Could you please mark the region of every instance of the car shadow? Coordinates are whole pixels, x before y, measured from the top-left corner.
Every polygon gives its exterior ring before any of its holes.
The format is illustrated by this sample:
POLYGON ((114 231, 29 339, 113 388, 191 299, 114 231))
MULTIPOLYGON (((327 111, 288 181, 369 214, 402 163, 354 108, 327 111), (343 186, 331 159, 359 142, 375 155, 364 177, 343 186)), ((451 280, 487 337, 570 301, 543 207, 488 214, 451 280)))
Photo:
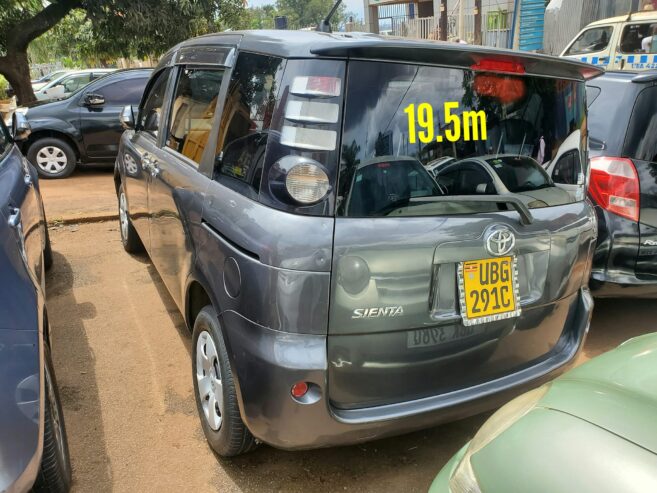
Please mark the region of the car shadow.
POLYGON ((378 493, 385 491, 426 492, 437 473, 460 448, 471 439, 491 413, 487 413, 429 429, 404 435, 351 446, 305 451, 289 452, 262 445, 252 453, 232 459, 217 458, 219 464, 243 492, 271 491, 298 492, 312 491, 317 492, 353 491, 378 493))
POLYGON ((103 422, 99 411, 101 407, 95 371, 95 357, 89 344, 85 329, 85 321, 95 318, 96 312, 95 304, 88 302, 78 304, 73 291, 74 273, 67 259, 61 254, 55 251, 53 268, 46 275, 46 285, 48 312, 51 333, 52 351, 66 425, 73 472, 74 484, 77 476, 87 475, 79 467, 92 468, 96 480, 95 492, 111 492, 112 472, 106 444, 104 440, 103 422), (84 456, 85 460, 75 460, 84 456))

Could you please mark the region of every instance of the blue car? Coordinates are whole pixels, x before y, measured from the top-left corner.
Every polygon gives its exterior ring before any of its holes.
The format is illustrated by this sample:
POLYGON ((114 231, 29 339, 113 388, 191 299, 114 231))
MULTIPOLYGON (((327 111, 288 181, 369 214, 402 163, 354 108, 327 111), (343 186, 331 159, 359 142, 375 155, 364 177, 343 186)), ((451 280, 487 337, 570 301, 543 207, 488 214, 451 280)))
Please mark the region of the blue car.
POLYGON ((29 127, 21 115, 15 115, 12 132, 0 120, 0 491, 13 493, 30 491, 65 492, 70 489, 71 470, 62 411, 59 400, 50 352, 48 317, 45 302, 45 272, 52 263, 52 255, 36 171, 21 154, 13 142, 27 138, 29 127))

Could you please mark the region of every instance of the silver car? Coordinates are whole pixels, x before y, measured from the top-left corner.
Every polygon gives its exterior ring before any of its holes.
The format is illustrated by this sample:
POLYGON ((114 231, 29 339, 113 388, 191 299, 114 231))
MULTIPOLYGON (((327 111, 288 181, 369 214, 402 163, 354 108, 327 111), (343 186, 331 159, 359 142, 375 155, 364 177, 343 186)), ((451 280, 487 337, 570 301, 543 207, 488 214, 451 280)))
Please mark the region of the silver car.
POLYGON ((590 65, 533 54, 520 54, 472 46, 311 32, 261 31, 217 34, 190 40, 173 48, 154 71, 139 108, 126 107, 121 118, 125 127, 115 171, 122 241, 128 253, 145 248, 192 331, 192 374, 198 411, 206 438, 217 453, 226 457, 249 451, 259 440, 284 449, 300 449, 361 442, 434 425, 488 409, 564 370, 578 353, 589 326, 593 303, 587 286, 596 234, 594 212, 585 198, 585 179, 572 194, 557 188, 533 158, 540 147, 555 155, 570 135, 580 135, 581 168, 588 171, 584 80, 600 73, 590 65), (425 165, 446 156, 450 172, 434 178, 425 165))

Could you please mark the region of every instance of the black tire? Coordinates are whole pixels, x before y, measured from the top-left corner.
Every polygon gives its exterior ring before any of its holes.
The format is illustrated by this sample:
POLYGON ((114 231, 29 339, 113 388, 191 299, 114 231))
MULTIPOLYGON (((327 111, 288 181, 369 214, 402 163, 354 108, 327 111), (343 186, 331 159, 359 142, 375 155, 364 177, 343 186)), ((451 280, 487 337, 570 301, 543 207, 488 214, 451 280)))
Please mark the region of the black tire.
POLYGON ((123 184, 121 184, 118 191, 119 223, 119 229, 123 246, 126 252, 133 254, 144 252, 144 246, 133 225, 130 218, 127 203, 127 197, 126 197, 123 184))
MULTIPOLYGON (((205 306, 197 316, 194 326, 192 348, 192 373, 195 399, 204 434, 210 446, 220 457, 232 457, 246 453, 254 449, 258 444, 241 419, 237 398, 235 385, 217 314, 212 306, 205 306), (221 389, 223 397, 223 407, 221 414, 221 423, 217 430, 212 428, 204 409, 204 403, 208 399, 202 399, 199 392, 199 382, 197 376, 197 347, 201 336, 207 338, 207 333, 210 337, 216 350, 217 358, 213 363, 213 367, 220 370, 221 389)), ((205 374, 201 367, 201 374, 205 374)))
POLYGON ((45 229, 45 246, 43 254, 44 267, 46 271, 51 270, 53 263, 53 256, 52 247, 50 239, 48 227, 47 222, 44 227, 45 229))
POLYGON ((56 179, 68 177, 74 170, 76 166, 77 157, 71 146, 65 141, 59 138, 48 137, 39 139, 28 147, 27 156, 28 160, 34 165, 38 172, 39 176, 48 179, 56 179), (40 162, 44 156, 52 156, 52 162, 48 163, 40 162))
POLYGON ((55 377, 48 347, 45 345, 44 352, 45 367, 44 372, 45 377, 44 426, 43 455, 39 472, 32 491, 36 493, 65 493, 70 490, 72 479, 72 473, 63 414, 61 406, 55 377))

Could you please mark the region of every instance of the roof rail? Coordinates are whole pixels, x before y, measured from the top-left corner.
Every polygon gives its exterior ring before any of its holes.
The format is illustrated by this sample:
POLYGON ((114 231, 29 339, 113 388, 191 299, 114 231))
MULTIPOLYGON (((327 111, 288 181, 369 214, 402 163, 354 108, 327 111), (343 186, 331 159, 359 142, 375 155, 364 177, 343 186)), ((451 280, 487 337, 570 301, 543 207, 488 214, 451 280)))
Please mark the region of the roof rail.
POLYGON ((632 78, 632 82, 635 83, 646 83, 650 82, 657 81, 657 71, 651 71, 649 72, 641 73, 632 78))

